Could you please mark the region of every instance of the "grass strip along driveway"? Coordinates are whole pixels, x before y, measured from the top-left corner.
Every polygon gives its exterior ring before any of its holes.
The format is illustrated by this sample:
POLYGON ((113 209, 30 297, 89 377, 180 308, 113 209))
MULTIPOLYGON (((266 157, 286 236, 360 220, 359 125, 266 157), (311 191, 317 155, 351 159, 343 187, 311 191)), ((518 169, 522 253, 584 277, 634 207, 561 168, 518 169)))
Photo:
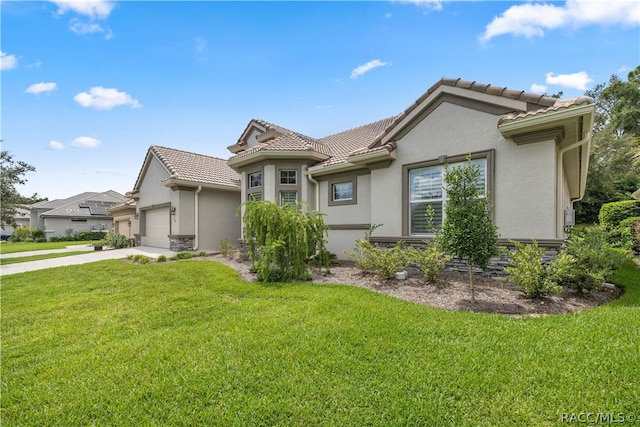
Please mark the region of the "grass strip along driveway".
POLYGON ((245 283, 232 269, 212 261, 193 261, 140 265, 113 260, 14 275, 2 279, 2 425, 270 425, 557 425, 569 416, 587 413, 640 415, 640 272, 629 263, 613 281, 626 285, 626 292, 619 301, 579 313, 535 318, 521 318, 465 312, 448 312, 399 300, 360 288, 337 285, 245 283))
POLYGON ((18 257, 12 258, 0 258, 0 265, 5 265, 18 263, 35 261, 47 259, 57 258, 78 255, 86 254, 88 251, 66 251, 68 252, 57 253, 41 254, 25 256, 18 257))

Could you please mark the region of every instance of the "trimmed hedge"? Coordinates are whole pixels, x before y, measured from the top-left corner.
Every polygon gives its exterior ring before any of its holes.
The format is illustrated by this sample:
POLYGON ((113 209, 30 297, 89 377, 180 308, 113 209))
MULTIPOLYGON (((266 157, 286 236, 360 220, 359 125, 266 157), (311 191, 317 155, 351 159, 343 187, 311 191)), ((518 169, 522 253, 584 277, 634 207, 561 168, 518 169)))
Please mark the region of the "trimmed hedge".
POLYGON ((640 216, 640 200, 627 200, 623 201, 607 203, 602 205, 599 215, 600 224, 607 230, 611 230, 619 226, 620 222, 628 218, 640 216))

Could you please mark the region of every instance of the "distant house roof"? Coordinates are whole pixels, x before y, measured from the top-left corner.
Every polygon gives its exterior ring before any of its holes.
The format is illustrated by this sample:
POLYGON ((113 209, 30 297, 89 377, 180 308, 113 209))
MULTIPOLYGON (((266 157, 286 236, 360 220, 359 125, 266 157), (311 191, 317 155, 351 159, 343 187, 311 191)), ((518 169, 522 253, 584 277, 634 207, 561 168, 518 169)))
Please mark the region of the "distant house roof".
POLYGON ((125 200, 125 196, 112 190, 100 193, 96 192, 87 192, 65 199, 58 199, 51 202, 40 203, 31 205, 31 209, 37 208, 39 210, 48 209, 40 215, 43 217, 72 217, 76 218, 95 217, 108 217, 107 208, 112 205, 119 203, 125 200))
POLYGON ((147 156, 138 176, 134 190, 139 189, 141 181, 151 156, 155 156, 167 170, 171 179, 181 180, 201 184, 206 184, 234 188, 239 188, 240 184, 240 178, 239 174, 228 166, 226 160, 215 157, 180 150, 161 146, 154 145, 149 148, 147 156))

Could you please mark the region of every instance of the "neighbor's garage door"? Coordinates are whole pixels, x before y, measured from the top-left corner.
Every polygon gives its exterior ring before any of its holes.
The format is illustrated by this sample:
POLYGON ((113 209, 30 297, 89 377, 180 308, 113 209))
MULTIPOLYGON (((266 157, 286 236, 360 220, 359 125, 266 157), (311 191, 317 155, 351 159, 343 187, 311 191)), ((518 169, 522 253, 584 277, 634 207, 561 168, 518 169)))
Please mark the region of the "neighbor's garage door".
POLYGON ((168 236, 170 233, 170 217, 168 208, 161 208, 163 209, 146 210, 145 215, 146 231, 145 235, 142 239, 142 245, 169 249, 169 240, 168 236))

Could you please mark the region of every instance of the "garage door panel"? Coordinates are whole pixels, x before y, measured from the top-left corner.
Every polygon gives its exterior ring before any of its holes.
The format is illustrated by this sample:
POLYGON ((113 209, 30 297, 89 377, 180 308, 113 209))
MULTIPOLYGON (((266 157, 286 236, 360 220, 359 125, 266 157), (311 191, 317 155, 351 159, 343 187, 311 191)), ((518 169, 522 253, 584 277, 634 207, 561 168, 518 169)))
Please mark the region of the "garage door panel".
POLYGON ((149 210, 145 212, 145 224, 146 232, 143 238, 143 245, 162 248, 169 248, 170 221, 169 208, 164 208, 160 209, 149 210))

